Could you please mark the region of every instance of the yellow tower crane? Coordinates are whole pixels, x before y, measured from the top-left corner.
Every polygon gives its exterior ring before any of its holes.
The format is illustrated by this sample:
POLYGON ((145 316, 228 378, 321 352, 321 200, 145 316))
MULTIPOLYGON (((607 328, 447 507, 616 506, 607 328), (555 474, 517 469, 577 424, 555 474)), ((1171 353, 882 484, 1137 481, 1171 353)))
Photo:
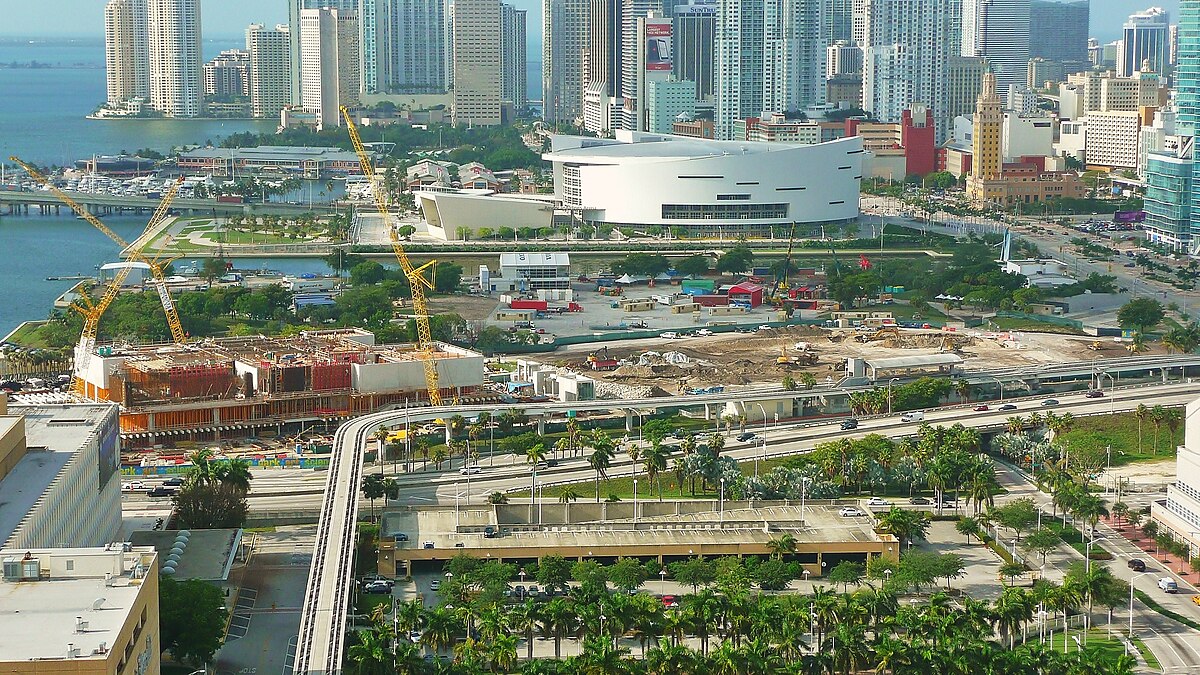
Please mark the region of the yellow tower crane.
MULTIPOLYGON (((21 166, 32 179, 45 186, 61 201, 128 252, 128 258, 148 265, 152 274, 153 283, 159 296, 174 343, 179 344, 187 341, 187 335, 181 324, 177 310, 169 293, 165 280, 164 267, 169 263, 157 257, 147 258, 141 254, 141 249, 148 241, 134 241, 139 245, 137 249, 130 249, 130 245, 84 207, 54 185, 34 168, 15 156, 9 159, 21 166)), ((162 222, 182 180, 182 177, 171 186, 159 205, 139 240, 147 236, 162 222)))
POLYGON ((382 186, 375 183, 375 171, 373 163, 364 146, 356 126, 348 110, 342 106, 341 112, 346 122, 348 131, 363 172, 371 186, 376 208, 389 232, 392 249, 409 283, 418 335, 418 352, 423 364, 430 405, 437 406, 442 402, 434 354, 436 350, 432 340, 428 308, 425 291, 434 289, 433 281, 425 274, 436 261, 431 261, 418 267, 414 267, 405 250, 395 227, 391 226, 391 216, 382 186))
MULTIPOLYGON (((84 306, 74 304, 70 305, 84 317, 84 325, 75 353, 70 390, 80 397, 89 398, 86 388, 86 376, 96 344, 100 320, 103 314, 116 298, 125 280, 132 268, 128 264, 119 269, 98 302, 92 303, 86 294, 81 296, 84 306)), ((167 191, 143 234, 152 230, 163 218, 178 189, 178 182, 167 191)), ((140 236, 135 244, 139 247, 131 252, 131 256, 138 254, 148 238, 140 236)), ((107 230, 97 218, 94 224, 107 230)))

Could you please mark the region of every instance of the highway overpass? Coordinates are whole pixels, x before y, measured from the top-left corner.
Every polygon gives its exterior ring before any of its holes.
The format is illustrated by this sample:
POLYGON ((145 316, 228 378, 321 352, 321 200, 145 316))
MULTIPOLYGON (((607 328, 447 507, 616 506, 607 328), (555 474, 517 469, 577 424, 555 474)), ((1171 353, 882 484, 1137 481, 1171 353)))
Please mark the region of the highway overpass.
MULTIPOLYGON (((336 208, 329 203, 297 204, 271 202, 261 203, 221 203, 213 199, 193 199, 177 198, 172 203, 171 212, 217 215, 249 214, 262 215, 289 215, 294 216, 314 212, 320 214, 333 212, 336 208)), ((93 214, 102 215, 122 210, 142 210, 153 212, 160 200, 143 196, 117 195, 66 191, 70 197, 88 208, 93 214)), ((51 193, 39 191, 22 191, 0 190, 0 209, 7 206, 10 213, 22 210, 27 212, 29 207, 39 207, 44 211, 54 208, 68 208, 51 193)))
MULTIPOLYGON (((353 599, 353 575, 359 486, 364 472, 363 454, 372 434, 380 425, 397 426, 410 422, 427 422, 452 413, 472 418, 482 412, 495 413, 494 404, 386 411, 357 418, 341 426, 336 433, 318 527, 316 545, 302 612, 293 671, 297 675, 304 673, 341 673, 348 603, 353 599)), ((1200 395, 1200 382, 1185 381, 1110 390, 1104 399, 1087 399, 1082 394, 1056 395, 1061 404, 1052 410, 1080 415, 1132 410, 1140 404, 1180 405, 1200 395)), ((854 437, 876 432, 895 437, 915 434, 921 423, 902 423, 896 415, 865 420, 856 431, 848 433, 829 422, 800 429, 801 439, 795 439, 796 430, 786 430, 794 439, 779 443, 769 455, 756 446, 732 445, 724 454, 742 460, 804 453, 816 444, 842 436, 854 437)), ((640 400, 526 404, 522 406, 531 417, 544 419, 572 411, 602 409, 651 410, 659 407, 724 403, 731 400, 751 401, 777 398, 783 395, 807 396, 814 392, 754 391, 640 400)), ((1176 368, 1200 365, 1200 359, 1191 355, 1101 360, 1059 364, 1033 369, 1011 369, 1042 378, 1078 373, 1176 368)), ((1010 415, 1046 410, 1035 400, 1021 400, 1016 411, 975 412, 971 405, 927 410, 924 423, 941 424, 959 423, 985 429, 1003 426, 1010 415)), ((473 482, 480 492, 517 489, 527 485, 527 473, 519 466, 505 471, 477 476, 473 482)), ((581 466, 548 473, 546 483, 592 480, 592 470, 581 466)), ((455 474, 432 479, 441 496, 446 488, 457 491, 462 479, 455 474)), ((631 473, 633 466, 619 462, 608 473, 615 476, 631 473)), ((421 478, 428 487, 430 478, 421 478)))

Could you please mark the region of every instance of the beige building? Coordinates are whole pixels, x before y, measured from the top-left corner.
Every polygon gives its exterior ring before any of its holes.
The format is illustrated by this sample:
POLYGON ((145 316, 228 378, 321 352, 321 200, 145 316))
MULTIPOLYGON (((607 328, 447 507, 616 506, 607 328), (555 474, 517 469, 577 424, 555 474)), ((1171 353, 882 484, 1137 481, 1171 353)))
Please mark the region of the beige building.
POLYGON ((252 115, 257 118, 274 117, 291 102, 291 34, 287 24, 281 24, 269 29, 260 24, 253 24, 246 28, 246 47, 249 53, 249 92, 252 115))
POLYGON ((109 403, 94 404, 14 405, 8 409, 0 394, 0 545, 9 548, 67 546, 97 546, 111 541, 119 535, 121 520, 117 406, 109 403))
MULTIPOLYGON (((1089 71, 1067 75, 1067 83, 1074 86, 1081 96, 1080 106, 1075 115, 1080 116, 1093 111, 1136 111, 1141 107, 1165 105, 1167 90, 1161 84, 1158 75, 1152 72, 1143 72, 1131 77, 1119 77, 1111 71, 1103 72, 1089 71)), ((1064 114, 1064 117, 1075 117, 1064 114)))
POLYGON ((147 99, 149 95, 149 66, 147 46, 147 14, 146 0, 109 0, 104 9, 106 56, 107 90, 107 105, 115 108, 135 98, 147 99))
POLYGON ((1085 155, 1087 165, 1094 166, 1129 168, 1136 168, 1139 163, 1139 143, 1143 117, 1138 111, 1113 110, 1115 111, 1091 111, 1086 118, 1085 155))
POLYGON ((21 548, 0 550, 3 570, 0 592, 0 672, 18 675, 156 675, 160 674, 159 588, 157 556, 152 547, 128 547, 119 543, 100 548, 21 548))
POLYGON ((359 23, 357 14, 352 11, 327 8, 300 10, 300 102, 305 110, 316 115, 318 128, 326 126, 341 126, 340 106, 353 107, 359 102, 361 53, 359 38, 359 23))
POLYGON ((454 0, 453 74, 453 123, 457 125, 478 126, 494 126, 502 123, 501 88, 501 47, 500 40, 501 9, 499 0, 454 0))
POLYGON ((195 117, 200 115, 203 96, 201 17, 200 0, 147 0, 148 54, 150 107, 167 117, 195 117))

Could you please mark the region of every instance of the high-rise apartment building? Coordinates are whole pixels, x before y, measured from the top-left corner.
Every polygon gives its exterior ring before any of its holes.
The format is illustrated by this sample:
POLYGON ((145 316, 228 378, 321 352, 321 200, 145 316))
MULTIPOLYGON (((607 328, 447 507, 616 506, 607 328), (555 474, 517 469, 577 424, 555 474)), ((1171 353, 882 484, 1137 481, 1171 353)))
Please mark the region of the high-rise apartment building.
POLYGON ((1088 34, 1090 10, 1089 0, 1031 0, 1030 5, 1029 46, 1030 58, 1042 58, 1048 61, 1085 65, 1088 61, 1088 34))
POLYGON ((647 120, 646 130, 653 133, 671 134, 673 130, 673 124, 677 119, 690 120, 695 117, 696 101, 694 96, 695 86, 691 81, 670 79, 668 80, 650 80, 647 84, 645 96, 646 102, 644 106, 647 120))
POLYGON ((226 98, 230 97, 249 96, 250 89, 249 74, 249 52, 245 50, 234 50, 223 50, 219 55, 204 65, 203 69, 204 79, 204 96, 209 97, 226 98))
POLYGON ((119 107, 125 102, 136 98, 149 99, 149 68, 146 0, 109 0, 104 9, 105 25, 107 92, 107 104, 111 107, 119 107))
POLYGON ((854 42, 854 24, 856 4, 861 8, 861 1, 851 0, 825 0, 823 14, 823 27, 824 39, 827 44, 833 44, 839 42, 854 42))
POLYGON ((150 90, 149 104, 152 109, 168 117, 194 117, 201 114, 203 83, 201 60, 201 31, 200 0, 147 0, 147 20, 150 90))
POLYGON ((1117 74, 1127 77, 1139 72, 1144 61, 1149 60, 1154 71, 1164 76, 1168 74, 1170 66, 1170 18, 1168 12, 1159 7, 1152 7, 1146 10, 1130 15, 1123 26, 1121 45, 1117 57, 1117 74))
POLYGON ((543 0, 543 115, 546 121, 572 123, 581 115, 584 87, 582 55, 589 46, 590 0, 543 0))
MULTIPOLYGON (((648 38, 644 33, 639 35, 639 22, 645 19, 652 11, 661 20, 663 4, 662 0, 623 0, 621 6, 621 41, 620 45, 621 87, 619 93, 622 98, 622 111, 621 128, 629 130, 644 130, 644 120, 639 121, 638 97, 640 90, 644 92, 645 78, 640 65, 645 56, 644 51, 650 46, 644 41, 648 38)), ((671 50, 671 40, 667 35, 667 52, 668 58, 671 50)))
POLYGON ((632 66, 628 58, 629 52, 623 50, 623 72, 622 76, 623 94, 623 128, 634 131, 649 131, 649 116, 647 106, 649 82, 665 82, 671 79, 673 70, 672 57, 672 21, 657 11, 649 11, 646 16, 637 18, 633 25, 634 44, 632 66))
POLYGON ((246 48, 249 53, 249 73, 251 113, 256 118, 274 117, 291 102, 291 48, 292 36, 286 23, 268 29, 261 24, 251 24, 246 30, 246 48))
POLYGON ((358 104, 361 81, 360 67, 361 55, 358 17, 354 11, 322 8, 318 9, 305 9, 300 12, 300 40, 301 45, 300 82, 300 104, 305 110, 315 114, 319 127, 341 125, 342 121, 340 110, 342 106, 350 107, 358 104))
POLYGON ((378 73, 380 91, 407 94, 441 93, 447 90, 446 75, 446 3, 442 0, 387 0, 385 6, 377 15, 383 27, 376 31, 377 51, 381 65, 378 73))
POLYGON ((499 0, 454 0, 454 60, 453 121, 455 125, 480 126, 494 126, 502 123, 501 104, 501 50, 500 39, 501 9, 499 0))
POLYGON ((962 55, 970 57, 982 57, 987 59, 995 75, 998 93, 1003 97, 1012 85, 1024 85, 1027 79, 1027 65, 1030 58, 1030 0, 963 0, 962 11, 962 55))
POLYGON ((501 101, 511 103, 515 111, 519 112, 526 107, 527 92, 526 53, 527 11, 508 4, 501 4, 501 101))
POLYGON ((584 89, 582 103, 583 128, 594 133, 603 133, 620 125, 618 97, 621 90, 621 0, 589 0, 589 34, 585 57, 584 89))
POLYGON ((843 75, 849 75, 862 72, 862 49, 853 43, 845 41, 839 41, 828 46, 826 50, 826 59, 825 78, 830 79, 843 75))
POLYGON ((694 82, 696 87, 695 100, 699 102, 711 102, 715 100, 715 48, 716 20, 718 5, 717 0, 692 0, 686 4, 676 4, 673 9, 674 43, 674 72, 678 79, 694 82))
POLYGON ((938 143, 947 138, 952 118, 949 114, 949 68, 953 59, 961 54, 961 4, 959 0, 866 0, 865 9, 867 22, 864 57, 863 92, 863 106, 882 121, 898 121, 911 103, 924 103, 932 107, 938 143))
POLYGON ((825 59, 826 45, 822 28, 822 0, 721 0, 718 17, 717 40, 717 98, 716 124, 718 139, 731 139, 735 120, 748 117, 760 117, 763 113, 793 111, 823 101, 825 94, 825 59))
POLYGON ((361 0, 288 0, 289 18, 289 30, 292 37, 290 62, 292 67, 291 78, 292 104, 301 105, 301 95, 300 72, 302 62, 301 53, 301 11, 308 9, 328 8, 357 13, 361 0))

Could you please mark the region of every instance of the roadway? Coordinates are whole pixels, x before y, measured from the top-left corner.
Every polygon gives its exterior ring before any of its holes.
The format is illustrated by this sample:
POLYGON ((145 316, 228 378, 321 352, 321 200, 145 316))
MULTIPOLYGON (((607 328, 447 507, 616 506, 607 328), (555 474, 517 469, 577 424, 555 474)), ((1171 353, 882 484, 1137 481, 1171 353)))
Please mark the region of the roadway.
MULTIPOLYGON (((179 198, 172 201, 171 211, 191 211, 229 215, 249 213, 284 215, 298 215, 314 212, 326 212, 334 210, 328 205, 317 204, 311 205, 273 202, 259 203, 222 203, 208 199, 179 198)), ((101 194, 86 192, 66 192, 69 196, 90 209, 100 207, 155 210, 158 200, 143 196, 101 194)), ((0 204, 67 207, 50 192, 0 190, 0 204)))
MULTIPOLYGON (((354 543, 358 509, 358 490, 363 472, 363 453, 373 432, 381 425, 398 426, 407 422, 425 422, 452 413, 472 418, 482 412, 494 412, 494 406, 481 405, 387 411, 359 417, 340 427, 336 435, 317 532, 317 541, 301 617, 294 667, 294 673, 332 673, 341 671, 348 604, 352 596, 354 543)), ((723 454, 742 460, 798 454, 812 449, 816 444, 844 436, 859 437, 873 432, 895 437, 915 434, 922 423, 943 424, 961 423, 983 429, 1004 427, 1009 416, 1051 409, 1079 416, 1131 410, 1148 401, 1161 405, 1178 405, 1193 400, 1200 391, 1200 382, 1180 382, 1117 390, 1102 399, 1087 399, 1080 394, 1056 395, 1061 404, 1052 408, 1041 407, 1039 399, 1018 401, 1016 410, 977 412, 968 406, 927 411, 922 422, 904 422, 894 415, 862 420, 858 429, 848 434, 831 422, 802 428, 803 438, 796 439, 796 429, 763 429, 769 453, 754 445, 732 444, 723 454)), ((454 499, 466 479, 455 474, 445 474, 402 486, 402 500, 432 500, 454 499)), ((471 495, 523 488, 528 480, 527 468, 514 464, 502 469, 490 469, 472 478, 471 495)), ((569 410, 656 407, 668 403, 661 398, 615 402, 538 403, 525 406, 531 415, 565 414, 569 410)), ((593 480, 594 473, 576 460, 544 473, 543 484, 593 480)), ((732 398, 747 400, 780 396, 778 392, 748 393, 736 395, 724 394, 686 397, 687 404, 721 403, 732 398)), ((608 474, 615 476, 632 474, 634 466, 627 460, 617 461, 608 474)), ((296 507, 302 496, 282 496, 290 504, 296 507)))

